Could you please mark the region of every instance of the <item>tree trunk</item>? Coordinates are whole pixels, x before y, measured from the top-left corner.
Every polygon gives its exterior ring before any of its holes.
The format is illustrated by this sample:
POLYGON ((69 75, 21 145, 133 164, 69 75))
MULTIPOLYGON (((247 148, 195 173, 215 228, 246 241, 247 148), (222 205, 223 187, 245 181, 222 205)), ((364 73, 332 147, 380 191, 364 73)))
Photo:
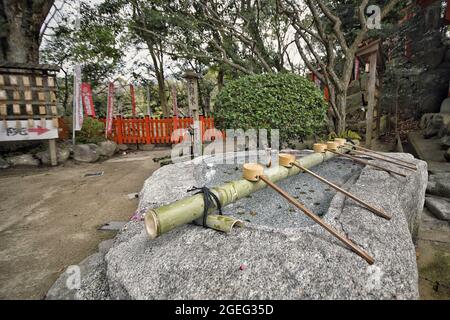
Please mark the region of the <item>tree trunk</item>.
POLYGON ((336 126, 337 132, 335 133, 339 134, 345 131, 346 129, 346 101, 347 95, 346 90, 343 92, 336 92, 336 106, 340 116, 337 120, 337 124, 336 126))
POLYGON ((329 106, 327 114, 328 120, 327 126, 328 128, 328 132, 336 132, 337 130, 337 126, 338 122, 337 120, 338 116, 337 116, 334 108, 336 107, 336 97, 334 87, 330 84, 329 86, 328 84, 329 100, 329 106))
MULTIPOLYGON (((61 69, 61 70, 64 74, 64 97, 63 101, 64 113, 67 114, 68 110, 68 101, 69 97, 68 82, 68 75, 66 71, 62 68, 61 69)), ((60 91, 61 93, 61 90, 60 91)))
POLYGON ((203 98, 204 98, 201 93, 201 87, 199 79, 196 79, 198 94, 199 98, 198 100, 200 109, 202 110, 202 115, 205 116, 206 116, 204 100, 203 98))
POLYGON ((164 74, 162 63, 162 62, 157 59, 154 49, 152 47, 152 43, 148 41, 147 42, 148 46, 153 63, 154 68, 158 86, 158 94, 160 102, 164 117, 170 117, 170 111, 168 107, 166 93, 164 74))
POLYGON ((219 68, 217 76, 217 81, 218 89, 219 93, 222 89, 224 84, 224 71, 221 66, 219 68))
POLYGON ((3 0, 0 4, 0 23, 3 24, 0 33, 0 61, 4 61, 16 63, 39 63, 40 28, 44 22, 47 15, 55 0, 3 0))
POLYGON ((167 100, 164 75, 162 72, 158 72, 157 75, 158 89, 158 93, 162 110, 163 112, 164 117, 170 117, 170 113, 169 108, 167 102, 167 100))

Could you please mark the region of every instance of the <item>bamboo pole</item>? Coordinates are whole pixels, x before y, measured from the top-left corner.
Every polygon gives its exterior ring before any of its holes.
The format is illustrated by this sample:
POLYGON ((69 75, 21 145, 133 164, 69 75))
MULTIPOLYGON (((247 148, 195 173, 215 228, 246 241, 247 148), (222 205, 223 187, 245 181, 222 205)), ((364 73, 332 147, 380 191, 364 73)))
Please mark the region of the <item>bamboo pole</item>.
POLYGON ((316 178, 326 184, 338 191, 344 194, 355 201, 361 204, 367 208, 372 212, 377 215, 387 220, 391 220, 391 217, 389 216, 381 210, 374 207, 368 203, 336 185, 317 174, 311 171, 295 162, 292 163, 292 164, 302 170, 316 178))
POLYGON ((209 228, 227 233, 231 231, 234 226, 242 227, 244 226, 244 222, 231 216, 219 215, 215 215, 211 214, 207 216, 206 222, 206 226, 209 228))
MULTIPOLYGON (((186 197, 175 202, 156 208, 148 210, 144 215, 146 229, 149 237, 153 239, 177 227, 191 222, 203 216, 204 204, 203 195, 199 194, 186 197)), ((240 179, 210 189, 219 199, 223 207, 266 187, 267 186, 264 182, 260 181, 253 183, 245 179, 240 179)), ((265 174, 271 181, 276 182, 297 174, 302 171, 297 167, 287 168, 278 166, 269 168, 266 170, 265 174)), ((326 152, 324 153, 314 153, 297 160, 304 167, 309 168, 336 157, 336 153, 326 152)), ((211 212, 217 208, 213 207, 209 211, 211 212)))
POLYGON ((355 150, 351 148, 344 146, 340 147, 343 148, 349 149, 349 150, 358 154, 360 154, 371 157, 371 158, 376 159, 390 163, 394 164, 398 166, 402 167, 407 170, 412 171, 416 171, 417 169, 416 167, 412 167, 408 165, 400 163, 397 162, 392 160, 386 159, 382 157, 371 154, 367 152, 355 150))
POLYGON ((374 262, 374 259, 366 252, 357 246, 347 238, 343 236, 332 227, 324 222, 324 221, 304 206, 298 201, 285 192, 275 184, 269 179, 263 175, 259 176, 259 178, 268 185, 276 191, 292 204, 298 208, 310 218, 314 221, 321 226, 335 237, 340 240, 345 244, 353 251, 368 262, 371 266, 374 262))
POLYGON ((371 166, 387 172, 391 173, 404 177, 406 177, 406 174, 401 173, 388 169, 382 167, 364 160, 363 160, 347 154, 338 152, 336 151, 327 149, 327 151, 331 152, 339 156, 340 156, 351 159, 354 161, 362 164, 371 166))
MULTIPOLYGON (((417 169, 416 165, 391 156, 387 155, 368 149, 357 146, 356 149, 360 149, 366 151, 366 152, 359 151, 357 150, 353 150, 353 151, 358 153, 367 155, 376 159, 382 160, 391 163, 399 165, 409 169, 413 171, 416 171, 417 169), (380 155, 378 157, 373 155, 372 154, 380 155), (388 158, 393 160, 384 159, 388 158)), ((346 144, 345 148, 350 148, 350 144, 346 144)))

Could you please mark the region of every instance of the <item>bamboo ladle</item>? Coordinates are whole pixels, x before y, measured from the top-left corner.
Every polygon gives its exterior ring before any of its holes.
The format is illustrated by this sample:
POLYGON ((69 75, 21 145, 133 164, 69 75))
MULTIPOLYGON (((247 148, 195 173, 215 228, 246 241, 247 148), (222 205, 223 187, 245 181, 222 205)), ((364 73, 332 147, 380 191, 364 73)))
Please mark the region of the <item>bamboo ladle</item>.
POLYGON ((304 167, 295 161, 295 156, 290 154, 279 154, 279 164, 286 167, 291 168, 289 167, 295 166, 301 170, 311 175, 326 184, 364 206, 376 215, 381 217, 387 220, 391 220, 391 217, 381 210, 376 208, 370 204, 359 198, 355 196, 349 192, 341 188, 335 184, 329 181, 317 174, 304 167))
POLYGON ((398 175, 404 177, 408 176, 407 175, 402 173, 391 170, 380 166, 361 159, 355 157, 350 155, 338 152, 334 150, 328 148, 324 151, 328 151, 337 155, 343 157, 350 159, 354 161, 362 164, 371 166, 384 171, 398 175))
POLYGON ((362 147, 358 145, 354 145, 347 142, 345 142, 345 145, 349 146, 354 147, 357 149, 358 149, 372 153, 377 154, 384 157, 392 159, 410 166, 415 169, 417 170, 417 167, 415 163, 410 162, 393 157, 367 148, 362 147))
POLYGON ((261 180, 285 198, 289 202, 295 206, 315 222, 321 226, 335 237, 341 241, 349 247, 353 251, 365 260, 371 265, 374 263, 374 259, 366 252, 362 249, 357 246, 347 238, 343 236, 336 230, 332 227, 327 224, 320 218, 307 208, 280 188, 270 180, 263 174, 264 169, 261 165, 254 163, 248 163, 243 165, 243 172, 244 178, 250 181, 256 182, 261 180))
POLYGON ((417 169, 416 167, 412 167, 412 166, 400 163, 397 162, 392 160, 383 158, 383 157, 371 154, 370 153, 356 150, 348 146, 341 146, 342 148, 346 148, 346 149, 355 153, 368 156, 374 159, 376 159, 390 163, 400 166, 407 170, 414 171, 418 170, 417 169))

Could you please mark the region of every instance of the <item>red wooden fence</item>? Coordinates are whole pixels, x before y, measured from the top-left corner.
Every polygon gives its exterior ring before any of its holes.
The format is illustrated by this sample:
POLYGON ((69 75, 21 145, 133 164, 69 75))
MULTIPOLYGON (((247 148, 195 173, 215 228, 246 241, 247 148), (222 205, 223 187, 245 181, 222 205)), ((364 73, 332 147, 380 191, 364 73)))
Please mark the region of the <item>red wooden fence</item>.
MULTIPOLYGON (((117 117, 113 119, 112 133, 107 137, 119 144, 131 144, 135 143, 144 144, 168 144, 177 142, 182 138, 176 139, 172 139, 172 134, 175 129, 186 129, 193 124, 193 118, 161 118, 163 119, 152 118, 146 116, 143 118, 129 118, 117 117)), ((212 118, 200 116, 202 137, 203 142, 215 139, 216 134, 206 134, 205 131, 209 129, 214 129, 214 119, 212 118)), ((106 122, 106 119, 98 119, 103 122, 106 122)))

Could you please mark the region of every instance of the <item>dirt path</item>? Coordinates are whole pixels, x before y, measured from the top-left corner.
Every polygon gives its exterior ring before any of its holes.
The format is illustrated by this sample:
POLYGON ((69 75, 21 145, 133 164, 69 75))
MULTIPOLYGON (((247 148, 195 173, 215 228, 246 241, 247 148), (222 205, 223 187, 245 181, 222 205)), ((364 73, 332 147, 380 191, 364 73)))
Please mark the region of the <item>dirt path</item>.
POLYGON ((114 237, 115 232, 96 230, 102 225, 111 221, 125 221, 131 217, 137 206, 137 199, 130 199, 126 196, 130 193, 139 192, 145 179, 154 171, 159 168, 159 164, 153 161, 152 157, 162 157, 170 153, 170 149, 155 150, 150 152, 138 152, 124 156, 119 156, 102 163, 80 164, 69 162, 62 166, 54 168, 10 169, 0 171, 0 299, 42 299, 59 274, 68 266, 79 262, 96 251, 99 243, 103 240, 114 237), (104 175, 97 177, 83 177, 86 173, 104 171, 104 175))

